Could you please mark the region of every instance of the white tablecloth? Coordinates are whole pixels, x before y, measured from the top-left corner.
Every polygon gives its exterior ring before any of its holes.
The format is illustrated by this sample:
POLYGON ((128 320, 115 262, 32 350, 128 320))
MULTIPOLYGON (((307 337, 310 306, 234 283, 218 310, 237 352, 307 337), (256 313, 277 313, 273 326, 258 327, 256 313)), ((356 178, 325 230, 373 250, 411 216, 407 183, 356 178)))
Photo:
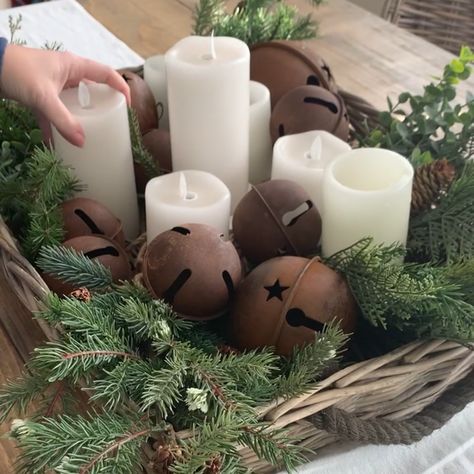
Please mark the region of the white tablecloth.
MULTIPOLYGON (((317 459, 299 470, 301 474, 457 474, 467 474, 474 473, 474 402, 457 415, 444 427, 418 443, 408 446, 361 446, 354 443, 342 443, 320 450, 317 459)), ((59 0, 15 9, 0 11, 0 35, 9 37, 8 22, 9 15, 17 16, 20 12, 23 17, 22 28, 20 35, 29 45, 40 47, 47 41, 57 41, 62 43, 65 50, 108 64, 116 68, 137 66, 143 63, 143 59, 94 19, 78 4, 73 0, 59 0)))

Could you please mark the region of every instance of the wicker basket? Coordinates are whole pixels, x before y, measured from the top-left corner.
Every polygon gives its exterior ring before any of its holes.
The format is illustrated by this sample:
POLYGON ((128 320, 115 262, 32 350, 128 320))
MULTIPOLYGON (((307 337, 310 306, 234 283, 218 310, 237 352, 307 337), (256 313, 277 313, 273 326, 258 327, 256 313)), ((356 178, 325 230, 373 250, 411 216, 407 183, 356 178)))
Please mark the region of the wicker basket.
MULTIPOLYGON (((287 400, 281 399, 259 409, 262 419, 274 423, 275 427, 287 427, 290 433, 300 439, 301 444, 308 448, 315 449, 343 439, 348 439, 389 444, 413 442, 444 424, 448 418, 474 398, 474 385, 471 376, 465 379, 468 383, 455 384, 466 377, 474 366, 474 352, 468 348, 446 340, 414 341, 382 356, 354 364, 334 373, 319 383, 316 388, 296 398, 287 400), (446 396, 441 397, 451 386, 455 386, 446 402, 446 396), (423 411, 423 416, 414 416, 423 411)), ((28 309, 33 312, 39 310, 42 298, 49 289, 33 266, 22 256, 13 237, 4 222, 0 218, 0 261, 13 291, 28 309)), ((378 113, 366 102, 353 95, 342 92, 353 124, 359 124, 366 120, 373 125, 378 113)), ((264 461, 258 459, 252 451, 245 447, 240 447, 239 452, 252 472, 264 473, 273 472, 274 468, 264 461)), ((148 473, 157 472, 152 469, 154 451, 151 444, 145 444, 143 455, 143 470, 148 473)), ((48 339, 55 339, 55 332, 44 323, 40 326, 48 339)), ((178 432, 177 437, 183 439, 192 436, 192 432, 178 432)))

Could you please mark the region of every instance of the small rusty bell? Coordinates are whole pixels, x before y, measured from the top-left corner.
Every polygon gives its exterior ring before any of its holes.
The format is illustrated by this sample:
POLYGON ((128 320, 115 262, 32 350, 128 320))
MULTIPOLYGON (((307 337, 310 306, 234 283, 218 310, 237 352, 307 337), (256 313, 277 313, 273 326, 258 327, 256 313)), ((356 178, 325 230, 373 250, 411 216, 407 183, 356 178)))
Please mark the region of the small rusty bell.
MULTIPOLYGON (((83 236, 73 237, 62 244, 64 247, 72 249, 78 252, 82 252, 85 256, 100 263, 110 270, 114 282, 128 280, 131 276, 131 269, 127 254, 115 241, 103 236, 85 235, 83 236)), ((44 280, 50 289, 60 295, 69 295, 76 289, 73 285, 64 282, 49 274, 43 274, 44 280)))
POLYGON ((114 240, 121 246, 125 246, 125 239, 121 222, 110 210, 100 203, 92 199, 80 197, 72 199, 64 202, 61 207, 64 227, 65 231, 65 240, 69 240, 75 237, 86 235, 106 236, 114 240))
POLYGON ((271 95, 271 104, 273 108, 282 96, 297 87, 305 85, 319 86, 337 94, 337 87, 329 67, 325 62, 315 51, 314 44, 305 41, 279 40, 256 44, 251 49, 250 65, 251 71, 251 80, 261 82, 269 88, 271 95))
POLYGON ((349 140, 349 118, 344 103, 341 97, 320 87, 312 86, 301 86, 284 95, 276 105, 272 113, 270 128, 272 138, 274 142, 283 135, 290 135, 315 130, 324 130, 345 141, 349 140))
POLYGON ((341 329, 347 334, 355 329, 357 315, 356 302, 344 278, 338 273, 321 263, 317 258, 309 259, 298 257, 279 257, 265 262, 257 267, 243 280, 236 293, 230 317, 230 339, 238 349, 245 350, 274 346, 278 355, 289 356, 295 347, 300 347, 315 340, 315 335, 323 330, 325 325, 335 319, 339 322, 341 329))
POLYGON ((243 198, 235 209, 233 220, 233 228, 234 238, 244 256, 253 263, 259 263, 274 257, 285 255, 307 256, 316 252, 321 233, 321 218, 318 210, 314 205, 306 191, 297 183, 287 180, 271 180, 254 186, 243 198))
POLYGON ((199 320, 213 319, 221 315, 227 307, 235 288, 239 284, 242 274, 241 264, 237 251, 231 242, 225 241, 222 234, 216 229, 210 226, 201 224, 183 224, 159 235, 148 245, 143 262, 143 278, 147 287, 154 297, 162 299, 172 305, 174 309, 186 319, 199 320))

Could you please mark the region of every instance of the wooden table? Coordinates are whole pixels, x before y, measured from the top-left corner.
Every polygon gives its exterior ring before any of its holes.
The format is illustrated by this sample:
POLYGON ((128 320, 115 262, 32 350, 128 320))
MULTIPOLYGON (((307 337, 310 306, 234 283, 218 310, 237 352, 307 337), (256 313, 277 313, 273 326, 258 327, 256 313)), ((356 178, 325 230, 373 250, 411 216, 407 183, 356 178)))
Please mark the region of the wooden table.
MULTIPOLYGON (((316 15, 320 22, 320 39, 314 41, 315 47, 331 66, 333 73, 341 87, 363 97, 377 107, 384 109, 387 95, 395 95, 405 90, 421 91, 422 87, 432 76, 439 75, 444 65, 452 59, 452 55, 392 25, 344 0, 329 0, 327 4, 317 10, 316 15)), ((80 0, 86 9, 117 36, 144 57, 162 52, 191 31, 193 6, 196 0, 80 0)), ((42 334, 37 325, 12 293, 0 270, 0 383, 19 374, 29 351, 41 341, 42 334), (19 322, 14 326, 4 326, 7 313, 19 322)), ((12 442, 0 440, 0 474, 13 473, 12 464, 15 454, 12 442)), ((305 12, 312 11, 307 0, 296 0, 292 2, 305 12)), ((474 90, 474 79, 460 88, 462 96, 467 89, 474 90)), ((0 434, 8 429, 4 424, 1 428, 0 434)))

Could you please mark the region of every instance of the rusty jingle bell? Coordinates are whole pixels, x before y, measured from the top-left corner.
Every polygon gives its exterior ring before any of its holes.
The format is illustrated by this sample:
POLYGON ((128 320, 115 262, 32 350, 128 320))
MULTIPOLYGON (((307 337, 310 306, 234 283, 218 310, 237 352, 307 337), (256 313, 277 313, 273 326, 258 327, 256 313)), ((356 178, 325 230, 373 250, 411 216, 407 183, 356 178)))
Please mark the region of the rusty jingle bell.
POLYGON ((342 276, 323 264, 317 258, 311 259, 287 256, 269 260, 258 266, 243 280, 236 294, 230 317, 230 339, 239 350, 251 349, 274 346, 277 354, 287 356, 291 354, 294 347, 314 342, 316 333, 322 331, 326 323, 337 319, 342 330, 347 333, 354 330, 356 323, 356 304, 348 285, 342 276))
POLYGON ((121 222, 109 209, 99 202, 92 199, 80 197, 68 200, 63 203, 61 207, 65 234, 65 240, 69 240, 75 237, 86 235, 92 235, 105 236, 115 240, 120 246, 125 246, 125 239, 121 222))
POLYGON ((131 102, 131 106, 134 110, 137 116, 142 135, 155 128, 158 128, 158 116, 154 96, 149 86, 140 76, 129 70, 124 69, 118 71, 130 87, 131 102))
POLYGON ((251 71, 251 79, 262 83, 269 88, 271 95, 271 104, 273 108, 282 96, 297 87, 307 85, 319 86, 337 94, 337 87, 329 67, 325 62, 314 50, 314 46, 304 41, 284 40, 279 40, 256 44, 251 49, 250 65, 251 71))
POLYGON ((242 276, 242 270, 239 255, 231 242, 225 240, 218 230, 210 226, 202 224, 185 224, 158 235, 148 246, 143 261, 143 278, 147 287, 154 297, 162 299, 171 304, 176 312, 186 319, 197 320, 207 320, 216 318, 224 312, 242 276))
MULTIPOLYGON (((104 236, 88 235, 73 237, 62 244, 64 247, 72 249, 78 252, 82 252, 85 256, 100 263, 110 270, 112 276, 112 280, 116 282, 130 279, 131 275, 131 268, 127 254, 117 242, 104 236)), ((78 288, 70 284, 64 282, 49 274, 43 274, 44 279, 50 289, 60 295, 67 295, 78 288)))
POLYGON ((347 142, 349 138, 349 118, 342 98, 320 87, 312 86, 301 86, 285 94, 278 102, 272 112, 270 128, 273 143, 281 136, 300 133, 313 130, 324 130, 347 142))
POLYGON ((233 220, 233 228, 234 238, 244 256, 253 263, 259 263, 274 257, 285 255, 294 255, 305 256, 315 252, 321 235, 321 218, 318 210, 314 205, 306 191, 298 183, 287 180, 271 180, 254 186, 243 198, 235 209, 233 220))

